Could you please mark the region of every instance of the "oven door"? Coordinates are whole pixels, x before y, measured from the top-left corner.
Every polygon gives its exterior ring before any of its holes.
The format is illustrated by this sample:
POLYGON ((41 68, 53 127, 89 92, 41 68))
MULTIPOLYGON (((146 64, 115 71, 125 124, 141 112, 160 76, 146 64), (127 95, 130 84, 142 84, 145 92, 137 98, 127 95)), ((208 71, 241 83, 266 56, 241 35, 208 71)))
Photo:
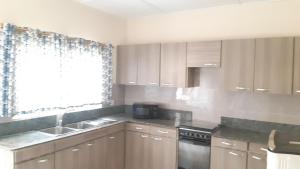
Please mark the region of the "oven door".
POLYGON ((179 141, 179 152, 178 163, 179 169, 210 169, 210 144, 193 141, 191 140, 182 139, 180 140, 179 141))

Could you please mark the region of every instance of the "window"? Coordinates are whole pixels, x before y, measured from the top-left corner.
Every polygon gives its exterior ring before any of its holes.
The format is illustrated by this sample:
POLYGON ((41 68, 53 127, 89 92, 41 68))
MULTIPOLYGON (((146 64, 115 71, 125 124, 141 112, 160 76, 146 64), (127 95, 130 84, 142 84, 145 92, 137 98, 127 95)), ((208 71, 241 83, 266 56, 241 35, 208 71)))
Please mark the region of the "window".
POLYGON ((0 34, 1 38, 0 43, 0 81, 2 85, 0 92, 2 113, 1 116, 10 116, 18 114, 39 113, 55 110, 64 110, 78 108, 83 108, 87 106, 107 104, 111 104, 112 76, 112 45, 104 45, 99 43, 78 38, 70 38, 60 34, 44 32, 28 28, 22 28, 9 24, 4 24, 3 28, 0 34))

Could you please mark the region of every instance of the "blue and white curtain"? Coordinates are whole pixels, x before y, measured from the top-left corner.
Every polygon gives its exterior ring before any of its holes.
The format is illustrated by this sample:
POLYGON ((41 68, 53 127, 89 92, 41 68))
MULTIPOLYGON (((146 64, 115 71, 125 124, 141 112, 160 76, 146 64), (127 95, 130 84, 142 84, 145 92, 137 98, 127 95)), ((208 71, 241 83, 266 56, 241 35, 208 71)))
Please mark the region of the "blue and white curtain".
POLYGON ((80 38, 72 38, 59 34, 47 32, 43 32, 39 30, 27 28, 23 28, 10 24, 4 24, 0 34, 0 110, 1 108, 0 116, 12 116, 16 114, 38 113, 58 109, 71 109, 94 105, 111 104, 112 96, 112 45, 104 45, 97 42, 85 40, 80 38))

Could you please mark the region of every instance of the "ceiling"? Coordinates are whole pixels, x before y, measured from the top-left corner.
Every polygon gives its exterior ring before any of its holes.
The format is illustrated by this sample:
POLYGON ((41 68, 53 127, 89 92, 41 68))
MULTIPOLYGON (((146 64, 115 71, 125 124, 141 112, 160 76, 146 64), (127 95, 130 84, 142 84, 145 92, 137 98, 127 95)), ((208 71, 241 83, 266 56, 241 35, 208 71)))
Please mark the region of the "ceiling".
POLYGON ((156 14, 168 13, 178 11, 194 9, 200 8, 204 8, 223 5, 230 4, 235 4, 246 3, 256 1, 275 1, 273 0, 76 0, 83 4, 100 10, 104 12, 120 16, 128 17, 135 16, 142 16, 156 14))

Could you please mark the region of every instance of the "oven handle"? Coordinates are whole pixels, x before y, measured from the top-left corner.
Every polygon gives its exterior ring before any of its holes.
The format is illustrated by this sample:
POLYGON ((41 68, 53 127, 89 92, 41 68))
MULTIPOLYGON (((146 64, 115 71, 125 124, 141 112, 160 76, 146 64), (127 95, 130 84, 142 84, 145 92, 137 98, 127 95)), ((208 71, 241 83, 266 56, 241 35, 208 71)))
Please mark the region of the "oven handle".
POLYGON ((210 142, 204 142, 192 140, 184 139, 179 139, 179 142, 181 142, 189 144, 197 145, 206 146, 210 146, 211 145, 210 142))

